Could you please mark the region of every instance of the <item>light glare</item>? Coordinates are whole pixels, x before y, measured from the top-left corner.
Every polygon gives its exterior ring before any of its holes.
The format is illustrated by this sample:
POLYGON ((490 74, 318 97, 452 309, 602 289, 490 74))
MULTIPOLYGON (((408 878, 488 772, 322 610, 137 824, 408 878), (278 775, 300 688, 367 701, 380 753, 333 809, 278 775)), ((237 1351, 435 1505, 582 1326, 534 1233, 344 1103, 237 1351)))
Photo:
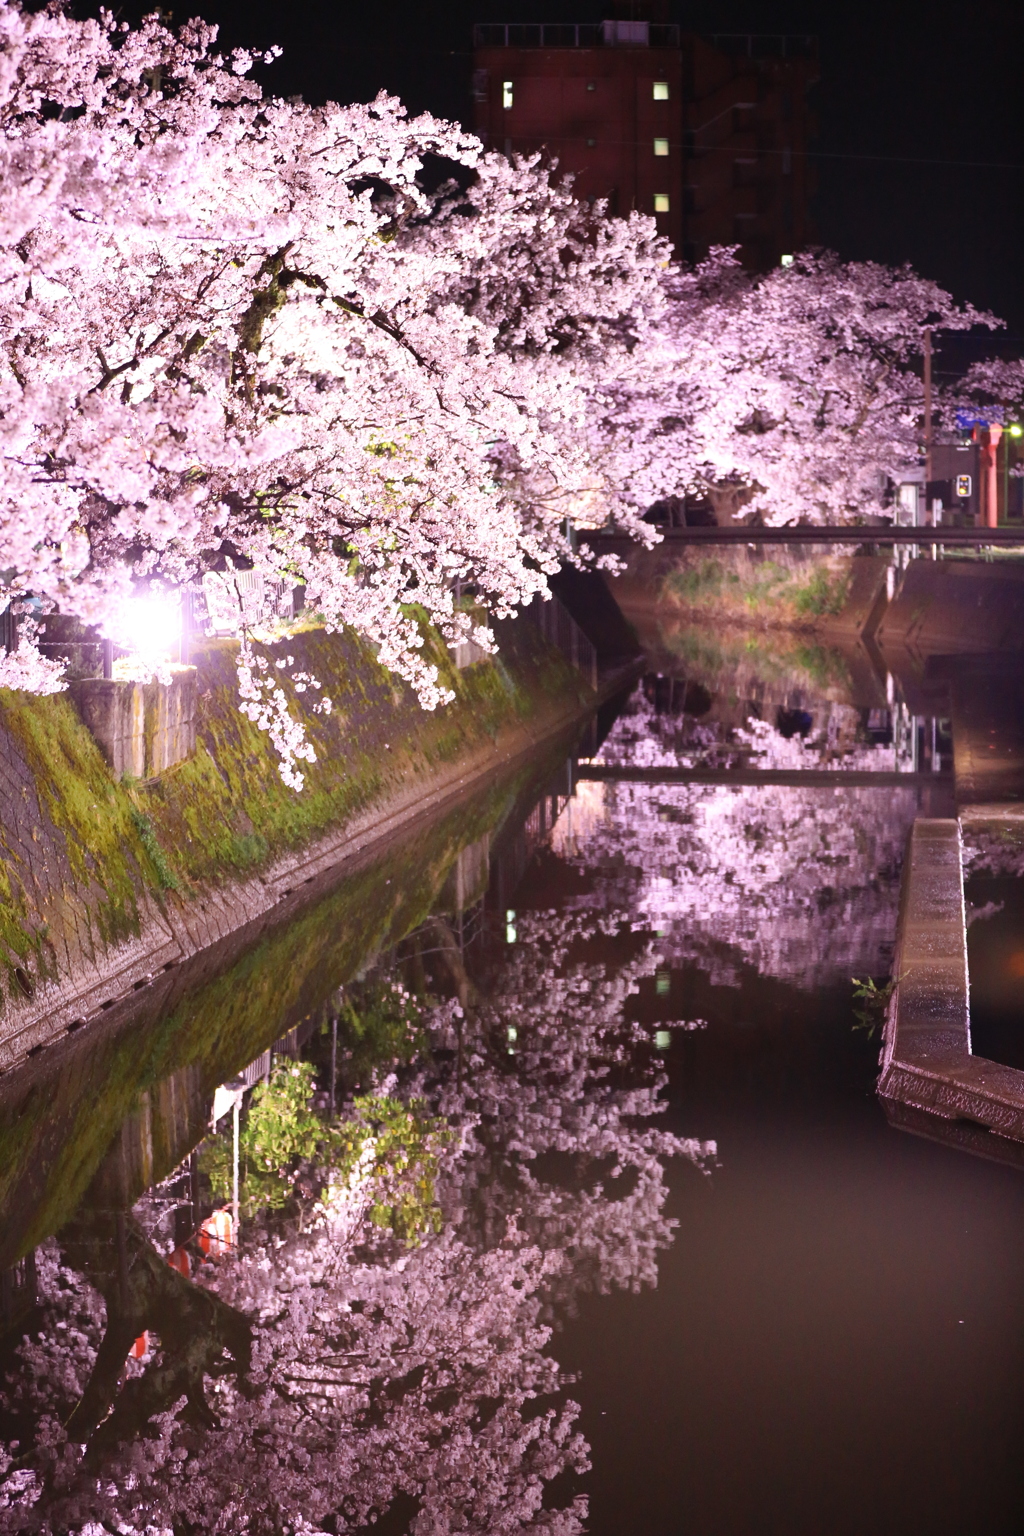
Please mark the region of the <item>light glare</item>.
POLYGON ((145 594, 130 598, 123 605, 112 637, 119 646, 144 658, 165 658, 178 646, 181 629, 180 598, 178 592, 151 590, 145 594))

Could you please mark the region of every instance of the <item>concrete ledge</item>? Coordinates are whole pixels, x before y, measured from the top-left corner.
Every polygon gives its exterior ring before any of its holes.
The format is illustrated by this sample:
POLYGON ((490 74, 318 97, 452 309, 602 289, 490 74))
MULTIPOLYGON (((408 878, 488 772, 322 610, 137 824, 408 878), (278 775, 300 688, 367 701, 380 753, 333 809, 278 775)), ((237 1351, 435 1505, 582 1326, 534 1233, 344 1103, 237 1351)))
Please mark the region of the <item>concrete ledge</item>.
MULTIPOLYGON (((913 825, 903 875, 895 972, 897 982, 889 1010, 877 1090, 893 1123, 903 1123, 892 1107, 895 1103, 919 1114, 905 1126, 923 1135, 920 1113, 934 1121, 966 1122, 1013 1141, 1024 1142, 1024 1072, 972 1055, 970 1038, 969 989, 960 825, 956 820, 919 818, 913 825)), ((936 1138, 976 1151, 969 1137, 951 1138, 935 1130, 936 1138)))

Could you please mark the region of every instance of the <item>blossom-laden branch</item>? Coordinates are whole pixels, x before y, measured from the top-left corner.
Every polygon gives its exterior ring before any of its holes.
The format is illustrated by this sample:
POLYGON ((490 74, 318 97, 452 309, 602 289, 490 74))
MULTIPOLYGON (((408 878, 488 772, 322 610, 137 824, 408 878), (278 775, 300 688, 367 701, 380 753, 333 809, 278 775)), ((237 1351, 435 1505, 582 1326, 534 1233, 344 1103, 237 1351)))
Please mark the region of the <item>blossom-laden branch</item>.
MULTIPOLYGON (((0 0, 0 566, 5 587, 117 635, 120 609, 141 583, 175 589, 239 556, 269 583, 304 584, 308 606, 331 628, 353 626, 430 709, 448 699, 408 609, 414 603, 452 646, 472 627, 455 596, 466 583, 496 619, 530 602, 564 561, 585 561, 572 529, 611 524, 650 544, 657 536, 643 516, 656 500, 694 490, 727 496, 768 520, 853 521, 881 510, 885 482, 919 456, 921 392, 915 361, 925 331, 992 322, 910 271, 812 253, 762 278, 743 273, 731 252, 717 249, 695 272, 678 267, 651 219, 584 205, 542 157, 493 154, 457 125, 407 112, 384 94, 368 105, 313 107, 264 95, 247 77, 254 55, 217 53, 215 31, 197 20, 174 32, 154 14, 134 30, 109 15, 80 23, 53 7, 29 13, 0 0)), ((7 675, 31 687, 51 682, 27 657, 7 675)), ((248 696, 260 719, 284 727, 278 706, 248 696)), ((286 749, 286 775, 298 783, 299 742, 286 749)), ((243 657, 243 687, 256 686, 243 657)))

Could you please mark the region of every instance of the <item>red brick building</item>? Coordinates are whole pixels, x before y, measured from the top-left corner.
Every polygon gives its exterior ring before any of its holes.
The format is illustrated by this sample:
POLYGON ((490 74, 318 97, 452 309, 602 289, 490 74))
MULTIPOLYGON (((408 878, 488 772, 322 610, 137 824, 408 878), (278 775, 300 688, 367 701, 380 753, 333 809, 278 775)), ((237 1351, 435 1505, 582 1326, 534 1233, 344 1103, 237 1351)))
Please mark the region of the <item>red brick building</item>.
POLYGON ((475 129, 491 149, 522 153, 543 149, 575 176, 575 193, 582 198, 606 197, 614 214, 636 209, 654 216, 682 259, 700 259, 712 244, 739 244, 745 264, 761 270, 815 240, 808 204, 815 185, 806 150, 814 127, 806 96, 818 76, 816 42, 812 37, 748 34, 702 37, 663 22, 618 19, 594 24, 478 24, 474 30, 475 129))

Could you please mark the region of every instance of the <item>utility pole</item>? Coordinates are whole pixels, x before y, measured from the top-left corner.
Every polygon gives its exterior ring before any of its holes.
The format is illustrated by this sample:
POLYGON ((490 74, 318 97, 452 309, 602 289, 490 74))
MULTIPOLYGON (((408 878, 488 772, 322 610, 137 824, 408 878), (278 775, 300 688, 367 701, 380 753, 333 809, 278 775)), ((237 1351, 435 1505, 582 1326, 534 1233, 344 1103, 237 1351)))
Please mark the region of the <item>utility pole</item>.
POLYGON ((337 1038, 338 1020, 336 1010, 332 1010, 331 1027, 330 1090, 330 1118, 333 1124, 336 1113, 336 1086, 337 1064, 337 1038))
POLYGON ((994 528, 998 526, 998 506, 999 502, 998 481, 998 450, 1003 428, 1000 423, 990 422, 988 429, 988 443, 983 450, 985 469, 985 490, 986 508, 985 525, 994 528))
MULTIPOLYGON (((933 436, 932 431, 932 333, 930 328, 926 328, 923 337, 923 368, 924 414, 925 478, 925 499, 928 503, 928 484, 933 480, 932 463, 933 436)), ((931 511, 931 521, 934 526, 934 509, 926 507, 926 512, 931 511)))
POLYGON ((233 1133, 232 1150, 232 1245, 237 1249, 239 1238, 239 1114, 241 1093, 237 1093, 232 1106, 232 1129, 233 1133))

